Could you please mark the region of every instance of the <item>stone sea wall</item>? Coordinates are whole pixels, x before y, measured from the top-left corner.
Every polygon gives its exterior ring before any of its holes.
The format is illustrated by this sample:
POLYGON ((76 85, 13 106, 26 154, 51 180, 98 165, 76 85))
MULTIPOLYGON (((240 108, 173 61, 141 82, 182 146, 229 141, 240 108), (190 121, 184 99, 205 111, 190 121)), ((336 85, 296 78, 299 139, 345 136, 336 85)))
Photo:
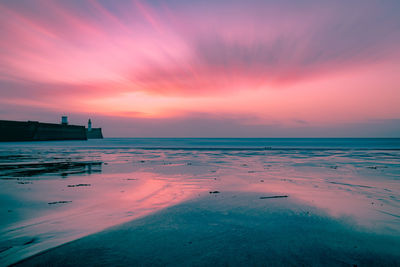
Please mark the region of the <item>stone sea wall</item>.
POLYGON ((84 126, 68 125, 57 124, 47 123, 42 123, 34 121, 29 121, 25 122, 19 121, 14 121, 0 120, 0 141, 38 141, 61 140, 87 140, 86 129, 84 126))

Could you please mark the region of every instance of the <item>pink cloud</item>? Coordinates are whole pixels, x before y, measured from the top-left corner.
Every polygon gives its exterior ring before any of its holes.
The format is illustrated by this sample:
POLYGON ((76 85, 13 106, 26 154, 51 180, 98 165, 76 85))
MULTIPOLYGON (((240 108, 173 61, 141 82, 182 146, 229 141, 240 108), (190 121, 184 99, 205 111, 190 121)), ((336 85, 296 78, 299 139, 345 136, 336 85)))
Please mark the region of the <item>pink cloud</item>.
POLYGON ((250 2, 232 1, 211 2, 203 1, 164 1, 160 2, 128 1, 57 1, 44 0, 40 1, 5 1, 0 4, 0 103, 15 103, 16 108, 23 103, 57 109, 62 104, 66 110, 139 117, 145 114, 176 116, 198 112, 221 114, 250 114, 270 120, 309 122, 326 118, 336 122, 344 119, 349 112, 354 120, 373 116, 391 119, 400 116, 393 99, 400 98, 398 88, 400 81, 389 70, 397 70, 400 59, 400 22, 398 18, 399 5, 394 0, 378 4, 373 1, 339 1, 326 3, 315 0, 302 2, 286 0, 280 2, 255 0, 250 2), (365 101, 369 99, 380 99, 372 113, 365 101), (135 100, 136 92, 145 95, 146 104, 135 100), (380 90, 376 84, 385 84, 385 88, 380 90), (231 97, 239 93, 243 100, 237 98, 231 97), (272 93, 275 91, 288 91, 288 93, 272 93), (340 106, 340 100, 349 104, 340 106), (390 95, 381 96, 383 92, 390 95))

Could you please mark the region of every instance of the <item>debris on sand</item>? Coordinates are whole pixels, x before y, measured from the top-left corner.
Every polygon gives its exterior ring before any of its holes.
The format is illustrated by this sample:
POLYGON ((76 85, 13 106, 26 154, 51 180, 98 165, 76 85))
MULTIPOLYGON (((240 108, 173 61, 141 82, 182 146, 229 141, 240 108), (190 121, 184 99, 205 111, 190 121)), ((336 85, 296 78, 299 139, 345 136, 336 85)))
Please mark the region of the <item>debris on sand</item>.
POLYGON ((372 169, 387 168, 389 167, 385 166, 368 166, 365 168, 372 169))
POLYGON ((91 184, 77 184, 75 185, 68 185, 68 187, 76 187, 87 186, 91 186, 91 184))
POLYGON ((364 185, 353 184, 338 182, 332 181, 328 181, 328 183, 340 185, 342 185, 354 187, 370 188, 374 188, 373 187, 364 185))
POLYGON ((34 242, 38 239, 36 238, 31 238, 31 239, 24 243, 24 245, 28 245, 34 243, 36 243, 34 242))
POLYGON ((28 177, 39 176, 45 174, 61 174, 62 176, 66 176, 69 174, 75 174, 88 173, 101 172, 101 168, 102 162, 95 161, 87 162, 77 162, 66 161, 62 162, 47 162, 29 163, 7 164, 0 164, 0 176, 24 177, 28 177))
POLYGON ((61 204, 70 203, 73 201, 57 201, 53 202, 49 202, 48 204, 50 205, 57 204, 61 204))
POLYGON ((218 191, 211 191, 208 193, 213 194, 221 193, 218 191))
POLYGON ((275 196, 264 196, 259 198, 261 199, 265 199, 280 198, 286 198, 289 196, 287 195, 277 195, 275 196))

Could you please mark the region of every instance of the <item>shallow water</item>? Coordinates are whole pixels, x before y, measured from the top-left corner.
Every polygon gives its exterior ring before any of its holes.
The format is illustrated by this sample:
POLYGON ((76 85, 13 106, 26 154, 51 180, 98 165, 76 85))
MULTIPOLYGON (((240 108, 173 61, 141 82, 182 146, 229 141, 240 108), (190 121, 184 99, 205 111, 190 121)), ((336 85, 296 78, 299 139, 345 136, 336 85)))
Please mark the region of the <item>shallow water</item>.
POLYGON ((0 262, 8 264, 43 250, 101 230, 113 225, 125 222, 191 199, 200 198, 212 191, 236 191, 257 193, 261 197, 285 195, 301 204, 313 206, 326 212, 334 218, 341 219, 372 232, 400 236, 400 139, 189 139, 170 138, 166 139, 112 139, 81 141, 49 142, 0 143, 0 241, 0 262))

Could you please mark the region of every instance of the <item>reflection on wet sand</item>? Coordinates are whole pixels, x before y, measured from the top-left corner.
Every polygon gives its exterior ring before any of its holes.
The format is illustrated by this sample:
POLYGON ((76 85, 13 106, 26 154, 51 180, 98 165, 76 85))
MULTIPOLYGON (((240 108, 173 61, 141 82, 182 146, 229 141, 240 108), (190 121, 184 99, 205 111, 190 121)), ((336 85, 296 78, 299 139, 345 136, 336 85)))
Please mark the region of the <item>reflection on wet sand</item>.
POLYGON ((41 251, 52 247, 101 230, 107 227, 140 217, 185 200, 191 197, 197 188, 192 185, 172 183, 148 173, 136 173, 134 177, 141 177, 134 180, 126 178, 126 174, 120 175, 105 175, 97 176, 93 173, 91 177, 81 178, 77 177, 52 183, 48 181, 35 181, 36 188, 31 188, 29 194, 35 197, 31 199, 32 203, 25 203, 26 208, 41 206, 35 213, 33 218, 15 222, 0 230, 0 260, 8 264, 41 251), (91 180, 91 186, 79 182, 91 180), (71 186, 71 180, 78 183, 71 186), (28 239, 34 239, 34 242, 27 242, 28 239), (45 202, 48 207, 44 207, 45 202))
POLYGON ((208 197, 223 199, 227 192, 256 193, 257 205, 268 205, 272 201, 284 201, 288 199, 299 207, 312 207, 320 209, 339 220, 346 218, 346 222, 363 227, 373 232, 400 236, 399 202, 400 188, 398 181, 400 173, 400 151, 306 150, 277 150, 253 151, 240 150, 208 151, 117 149, 67 149, 53 150, 50 154, 21 151, 22 158, 15 157, 14 162, 0 158, 0 191, 2 220, 0 226, 0 262, 9 264, 41 251, 123 222, 129 221, 186 201, 208 197), (36 155, 35 163, 28 154, 36 155))
POLYGON ((257 193, 226 192, 215 195, 208 195, 185 202, 137 220, 132 221, 86 237, 45 252, 21 262, 16 266, 37 266, 50 265, 74 266, 81 265, 98 266, 110 264, 120 266, 138 265, 144 266, 300 266, 399 266, 400 259, 398 250, 400 239, 389 235, 381 235, 355 228, 347 220, 335 220, 314 207, 301 204, 290 198, 274 198, 260 200, 257 193))

